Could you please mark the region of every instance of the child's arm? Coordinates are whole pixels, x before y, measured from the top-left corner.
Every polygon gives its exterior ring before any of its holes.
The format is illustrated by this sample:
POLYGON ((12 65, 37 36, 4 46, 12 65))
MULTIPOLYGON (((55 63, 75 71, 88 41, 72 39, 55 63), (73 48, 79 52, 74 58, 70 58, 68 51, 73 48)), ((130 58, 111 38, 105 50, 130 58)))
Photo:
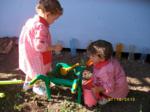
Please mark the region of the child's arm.
POLYGON ((106 90, 103 88, 98 86, 94 86, 92 89, 93 92, 96 93, 102 93, 106 90))
POLYGON ((50 47, 49 33, 48 29, 44 26, 42 25, 37 25, 35 29, 34 30, 35 34, 34 32, 33 42, 33 46, 36 51, 43 52, 48 51, 49 45, 50 47))
POLYGON ((50 46, 48 48, 49 51, 61 51, 63 47, 62 46, 61 44, 58 44, 50 46))
POLYGON ((97 84, 95 85, 100 85, 97 87, 102 87, 103 89, 103 93, 105 94, 109 94, 113 92, 115 87, 115 81, 113 77, 113 74, 112 73, 108 73, 102 72, 104 73, 97 75, 100 77, 97 77, 97 84))

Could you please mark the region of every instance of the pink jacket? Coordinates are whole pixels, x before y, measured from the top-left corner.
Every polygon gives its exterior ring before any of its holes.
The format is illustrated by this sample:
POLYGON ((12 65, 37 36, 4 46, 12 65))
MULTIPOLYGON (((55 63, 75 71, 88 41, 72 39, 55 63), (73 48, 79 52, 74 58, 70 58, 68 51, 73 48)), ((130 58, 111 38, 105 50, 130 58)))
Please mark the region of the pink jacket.
POLYGON ((51 68, 52 55, 50 51, 48 51, 48 48, 51 44, 51 38, 48 27, 48 23, 42 18, 36 15, 36 16, 28 20, 24 26, 23 27, 20 35, 19 42, 19 67, 27 76, 28 74, 30 78, 32 78, 36 75, 38 74, 42 74, 45 75, 51 68))
POLYGON ((95 85, 98 86, 100 86, 104 88, 105 90, 104 94, 113 98, 125 98, 127 96, 128 92, 128 86, 127 81, 124 70, 123 69, 119 63, 116 59, 110 59, 108 63, 103 66, 99 67, 98 66, 94 66, 93 80, 95 85))

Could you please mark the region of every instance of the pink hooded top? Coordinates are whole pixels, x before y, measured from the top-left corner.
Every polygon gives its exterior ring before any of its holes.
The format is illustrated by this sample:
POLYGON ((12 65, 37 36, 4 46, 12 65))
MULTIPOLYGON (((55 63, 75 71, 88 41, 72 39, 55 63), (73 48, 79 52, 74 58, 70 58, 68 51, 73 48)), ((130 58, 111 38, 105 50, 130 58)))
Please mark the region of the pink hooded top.
POLYGON ((27 21, 25 25, 24 25, 20 35, 19 42, 19 67, 27 76, 28 74, 30 78, 34 78, 33 77, 38 74, 42 74, 45 75, 51 68, 52 54, 49 50, 48 52, 48 48, 51 44, 51 36, 50 36, 48 23, 43 18, 36 15, 37 16, 35 16, 27 21))
POLYGON ((110 60, 103 63, 99 63, 96 65, 94 65, 93 77, 94 85, 103 87, 105 91, 104 94, 110 97, 115 98, 125 98, 127 96, 128 92, 128 87, 127 80, 125 74, 125 73, 119 62, 115 59, 110 59, 110 60))

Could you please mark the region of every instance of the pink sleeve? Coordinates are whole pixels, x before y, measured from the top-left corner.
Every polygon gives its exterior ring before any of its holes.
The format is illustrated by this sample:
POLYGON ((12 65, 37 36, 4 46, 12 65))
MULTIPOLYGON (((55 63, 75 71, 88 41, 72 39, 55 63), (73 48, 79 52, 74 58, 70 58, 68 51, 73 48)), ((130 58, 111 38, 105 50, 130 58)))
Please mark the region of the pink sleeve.
POLYGON ((41 25, 39 25, 37 29, 36 27, 35 34, 35 38, 33 40, 34 47, 36 51, 38 51, 43 52, 48 50, 49 44, 49 43, 48 39, 49 41, 48 37, 49 35, 48 30, 45 26, 41 25))
POLYGON ((114 83, 115 85, 114 81, 115 82, 112 74, 110 73, 102 73, 104 74, 99 74, 97 78, 97 79, 96 83, 97 81, 96 85, 102 86, 105 90, 104 94, 105 92, 105 94, 109 94, 113 92, 114 90, 114 83))

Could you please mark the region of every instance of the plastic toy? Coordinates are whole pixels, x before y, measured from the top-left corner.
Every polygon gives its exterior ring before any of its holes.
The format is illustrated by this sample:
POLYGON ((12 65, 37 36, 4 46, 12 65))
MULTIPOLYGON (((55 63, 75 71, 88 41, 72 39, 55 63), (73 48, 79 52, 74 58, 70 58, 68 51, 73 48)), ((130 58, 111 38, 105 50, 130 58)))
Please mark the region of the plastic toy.
POLYGON ((21 84, 25 82, 22 80, 6 80, 4 81, 0 81, 0 85, 4 85, 13 84, 21 84))
POLYGON ((150 53, 150 49, 146 48, 143 48, 141 54, 140 59, 141 63, 143 63, 144 64, 147 58, 148 54, 149 51, 150 53))
POLYGON ((124 46, 122 43, 118 43, 116 46, 116 52, 115 56, 117 59, 121 59, 121 57, 124 46))
POLYGON ((74 57, 77 55, 77 51, 76 47, 77 49, 77 44, 78 40, 76 38, 72 38, 70 41, 70 46, 71 52, 71 56, 74 57))
MULTIPOLYGON (((23 84, 25 82, 22 80, 3 80, 5 81, 0 81, 0 85, 4 85, 15 84, 23 84)), ((0 93, 0 98, 4 98, 6 96, 5 93, 0 93)))
POLYGON ((93 65, 93 61, 90 59, 86 62, 86 66, 88 66, 88 67, 93 65))
POLYGON ((49 102, 51 98, 51 91, 50 84, 51 82, 55 84, 55 85, 59 85, 69 87, 71 87, 71 93, 75 94, 77 91, 77 102, 80 103, 81 103, 82 89, 82 73, 85 68, 85 66, 79 66, 79 63, 75 64, 76 65, 71 66, 65 63, 58 63, 57 65, 56 63, 56 68, 53 69, 51 73, 50 71, 48 74, 48 76, 45 76, 41 74, 37 75, 30 83, 30 85, 32 85, 37 82, 35 81, 41 80, 45 82, 47 95, 49 102), (75 77, 76 78, 70 79, 66 79, 71 75, 75 77), (65 78, 62 78, 63 75, 65 75, 65 78), (59 75, 58 76, 58 77, 55 76, 59 75))
POLYGON ((134 54, 136 50, 136 46, 134 45, 129 45, 129 51, 128 60, 130 61, 134 61, 134 54))
POLYGON ((76 67, 79 66, 79 63, 78 63, 74 64, 74 65, 70 67, 71 66, 67 66, 63 65, 64 66, 60 68, 60 73, 63 75, 67 75, 69 71, 70 71, 76 67))
POLYGON ((5 93, 0 93, 0 98, 4 98, 5 97, 5 93))

